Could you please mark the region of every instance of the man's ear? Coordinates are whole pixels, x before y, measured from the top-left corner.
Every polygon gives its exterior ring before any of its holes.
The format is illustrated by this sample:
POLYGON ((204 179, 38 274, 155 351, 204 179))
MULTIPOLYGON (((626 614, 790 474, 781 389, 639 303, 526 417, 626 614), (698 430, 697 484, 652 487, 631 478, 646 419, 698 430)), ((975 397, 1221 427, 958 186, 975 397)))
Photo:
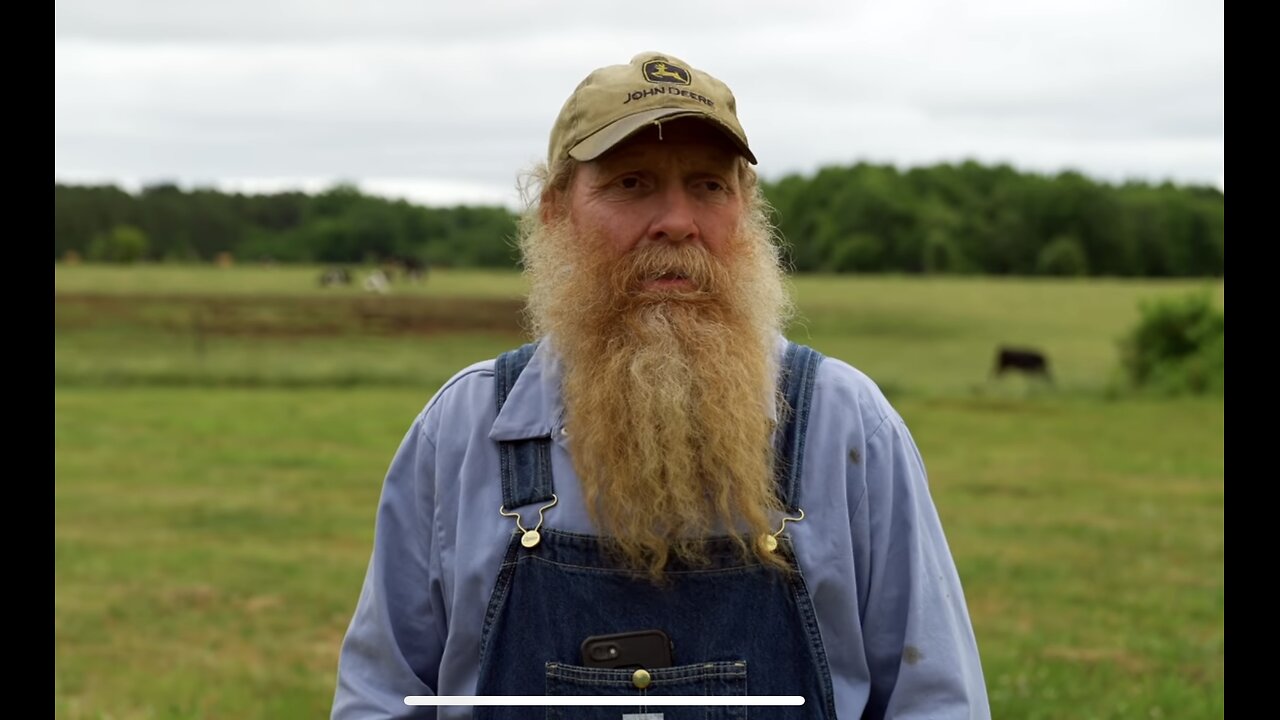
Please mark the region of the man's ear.
POLYGON ((544 191, 540 198, 539 207, 541 223, 545 226, 552 226, 562 219, 564 211, 563 205, 564 193, 551 188, 544 191))

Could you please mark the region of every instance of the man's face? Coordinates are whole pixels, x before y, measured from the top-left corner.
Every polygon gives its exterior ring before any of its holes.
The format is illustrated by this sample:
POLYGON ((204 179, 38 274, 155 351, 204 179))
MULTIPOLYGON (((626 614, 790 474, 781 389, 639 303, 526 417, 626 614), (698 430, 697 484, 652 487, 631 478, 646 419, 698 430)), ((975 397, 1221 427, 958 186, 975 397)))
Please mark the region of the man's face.
MULTIPOLYGON (((698 120, 680 119, 663 125, 660 131, 655 127, 637 134, 598 159, 579 165, 568 191, 569 219, 578 237, 607 246, 587 249, 604 252, 615 259, 651 244, 675 246, 694 242, 713 257, 722 260, 730 250, 745 208, 738 176, 739 157, 722 133, 698 120)), ((677 291, 694 289, 691 281, 676 272, 646 279, 642 291, 677 291)))

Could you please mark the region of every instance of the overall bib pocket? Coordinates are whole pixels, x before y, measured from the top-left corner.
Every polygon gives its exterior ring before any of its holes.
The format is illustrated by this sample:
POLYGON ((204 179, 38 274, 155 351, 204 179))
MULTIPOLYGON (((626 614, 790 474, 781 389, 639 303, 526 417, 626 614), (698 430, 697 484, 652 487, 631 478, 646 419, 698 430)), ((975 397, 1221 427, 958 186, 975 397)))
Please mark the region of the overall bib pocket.
POLYGON ((664 720, 747 720, 746 706, 645 706, 645 696, 743 696, 747 694, 747 667, 745 661, 719 661, 684 665, 648 670, 592 668, 551 662, 546 664, 546 695, 551 696, 583 695, 633 696, 636 700, 635 706, 550 706, 546 708, 546 720, 621 720, 625 715, 649 713, 664 720))

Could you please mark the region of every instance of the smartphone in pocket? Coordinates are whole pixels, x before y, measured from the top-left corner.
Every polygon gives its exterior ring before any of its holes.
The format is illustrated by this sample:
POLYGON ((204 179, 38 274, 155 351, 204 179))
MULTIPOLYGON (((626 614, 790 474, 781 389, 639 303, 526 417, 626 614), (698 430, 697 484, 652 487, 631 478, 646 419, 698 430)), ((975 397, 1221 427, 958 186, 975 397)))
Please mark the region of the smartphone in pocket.
POLYGON ((581 644, 582 664, 587 667, 608 668, 665 668, 673 666, 673 645, 663 630, 650 629, 587 637, 581 644))

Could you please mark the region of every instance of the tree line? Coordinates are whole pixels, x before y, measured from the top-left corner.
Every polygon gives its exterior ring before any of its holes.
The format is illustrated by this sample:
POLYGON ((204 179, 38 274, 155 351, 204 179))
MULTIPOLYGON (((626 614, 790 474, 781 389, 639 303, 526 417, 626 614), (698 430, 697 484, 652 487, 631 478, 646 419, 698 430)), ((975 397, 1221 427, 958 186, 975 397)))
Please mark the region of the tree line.
MULTIPOLYGON (((1224 194, 1214 187, 1132 182, 1117 184, 1098 182, 1074 171, 1047 175, 969 162, 905 169, 869 163, 824 168, 811 175, 791 175, 762 185, 785 243, 788 263, 799 272, 861 272, 1143 276, 1222 276, 1224 272, 1224 194)), ((515 267, 518 256, 514 246, 516 214, 497 206, 430 207, 364 194, 355 186, 343 183, 316 194, 293 192, 251 195, 154 183, 133 194, 113 185, 55 185, 55 260, 76 256, 97 260, 207 261, 225 252, 241 261, 354 263, 413 258, 433 266, 515 267)))

